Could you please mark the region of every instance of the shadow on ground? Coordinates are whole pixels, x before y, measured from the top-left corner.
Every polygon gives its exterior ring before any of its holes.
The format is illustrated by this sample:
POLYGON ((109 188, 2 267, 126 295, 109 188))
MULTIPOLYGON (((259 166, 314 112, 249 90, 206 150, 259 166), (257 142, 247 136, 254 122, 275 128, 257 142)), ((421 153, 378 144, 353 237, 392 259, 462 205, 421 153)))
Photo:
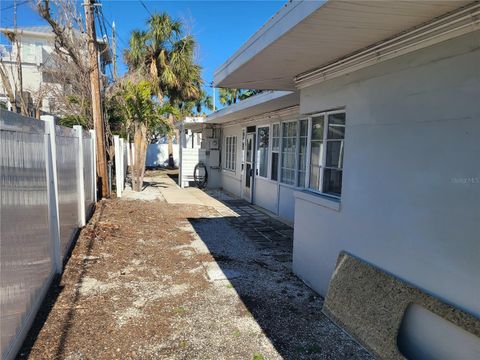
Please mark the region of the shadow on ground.
MULTIPOLYGON (((44 300, 41 305, 33 323, 21 348, 16 357, 17 360, 29 358, 33 347, 57 300, 64 287, 61 275, 57 275, 53 280, 47 293, 44 300)), ((55 359, 64 359, 63 349, 64 349, 66 338, 69 334, 73 319, 75 315, 76 305, 80 296, 80 286, 78 286, 70 302, 71 306, 69 306, 63 321, 59 326, 59 334, 60 340, 54 356, 55 359)), ((77 284, 81 284, 86 274, 90 255, 95 237, 95 231, 102 218, 104 207, 104 203, 98 203, 99 207, 98 216, 94 221, 87 245, 86 253, 87 255, 83 262, 80 273, 75 281, 77 284)), ((70 259, 72 252, 76 245, 80 231, 79 231, 70 248, 64 261, 64 266, 70 259)))
POLYGON ((217 276, 209 276, 211 281, 224 281, 230 283, 238 294, 241 300, 283 359, 371 359, 370 355, 347 335, 337 327, 321 312, 323 299, 309 288, 291 272, 292 238, 292 228, 265 215, 255 216, 254 208, 239 200, 230 207, 237 211, 243 206, 244 215, 219 218, 190 218, 190 222, 196 232, 205 244, 221 270, 225 279, 217 276), (233 227, 237 228, 244 236, 235 236, 233 227))

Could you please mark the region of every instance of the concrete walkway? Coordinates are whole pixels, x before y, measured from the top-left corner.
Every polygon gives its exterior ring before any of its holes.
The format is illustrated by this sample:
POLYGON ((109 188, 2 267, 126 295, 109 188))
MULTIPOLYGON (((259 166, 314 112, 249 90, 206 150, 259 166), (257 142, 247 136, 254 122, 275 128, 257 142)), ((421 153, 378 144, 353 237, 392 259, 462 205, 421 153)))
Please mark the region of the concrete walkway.
POLYGON ((268 250, 278 261, 283 262, 287 265, 291 265, 293 246, 293 228, 272 214, 262 210, 242 199, 236 198, 220 190, 202 190, 195 187, 180 188, 172 177, 160 171, 146 173, 151 175, 145 177, 145 190, 140 193, 136 193, 127 188, 123 196, 128 199, 159 199, 171 204, 181 204, 200 205, 212 207, 228 220, 232 226, 238 229, 251 239, 259 250, 268 250))

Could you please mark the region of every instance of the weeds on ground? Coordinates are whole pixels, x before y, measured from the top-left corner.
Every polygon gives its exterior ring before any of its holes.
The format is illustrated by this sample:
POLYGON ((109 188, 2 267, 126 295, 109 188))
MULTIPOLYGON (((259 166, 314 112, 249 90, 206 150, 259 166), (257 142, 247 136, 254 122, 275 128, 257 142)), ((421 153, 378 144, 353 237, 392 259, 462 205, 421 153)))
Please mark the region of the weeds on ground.
POLYGON ((188 312, 188 308, 187 307, 179 306, 174 309, 174 312, 178 314, 183 314, 187 312, 188 312))

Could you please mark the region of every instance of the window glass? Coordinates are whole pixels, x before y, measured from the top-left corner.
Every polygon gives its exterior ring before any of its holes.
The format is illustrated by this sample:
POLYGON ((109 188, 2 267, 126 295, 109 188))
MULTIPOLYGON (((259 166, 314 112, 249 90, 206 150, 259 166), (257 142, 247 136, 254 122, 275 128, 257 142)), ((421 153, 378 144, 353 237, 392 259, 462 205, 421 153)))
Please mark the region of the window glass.
POLYGON ((309 175, 309 188, 319 191, 323 193, 337 196, 341 196, 344 145, 346 113, 326 113, 312 117, 311 128, 310 154, 309 175))
POLYGON ((342 175, 342 171, 338 170, 330 169, 326 169, 325 168, 323 181, 324 193, 339 196, 341 195, 342 175))
POLYGON ((312 132, 311 139, 314 140, 323 140, 324 134, 324 117, 323 115, 321 116, 317 116, 312 118, 312 132))
POLYGON ((278 175, 279 157, 279 153, 277 152, 272 152, 272 166, 271 179, 277 181, 278 179, 278 175))
POLYGON ((298 179, 297 186, 301 187, 305 187, 306 173, 307 163, 306 165, 307 157, 308 129, 308 120, 304 119, 299 121, 299 141, 298 164, 298 179))
POLYGON ((278 179, 279 154, 280 148, 280 124, 273 124, 272 127, 272 154, 271 175, 271 179, 277 181, 278 179))
POLYGON ((328 117, 328 133, 327 138, 330 139, 342 139, 344 138, 345 128, 345 113, 338 113, 334 114, 330 114, 328 117))
POLYGON ((328 141, 327 143, 326 156, 326 165, 327 167, 331 167, 342 168, 343 164, 342 165, 343 159, 343 141, 328 141))
POLYGON ((225 139, 225 157, 224 168, 228 170, 235 171, 236 165, 236 137, 234 136, 227 136, 225 139))
POLYGON ((258 175, 262 177, 267 177, 268 173, 268 163, 269 151, 268 153, 269 145, 269 127, 267 126, 265 127, 259 127, 257 130, 257 163, 258 175))
POLYGON ((272 129, 272 151, 279 151, 280 143, 280 125, 278 124, 273 124, 272 129))
POLYGON ((284 184, 294 185, 295 181, 295 156, 296 152, 297 130, 297 122, 287 122, 282 124, 282 149, 281 172, 281 182, 286 183, 284 184))

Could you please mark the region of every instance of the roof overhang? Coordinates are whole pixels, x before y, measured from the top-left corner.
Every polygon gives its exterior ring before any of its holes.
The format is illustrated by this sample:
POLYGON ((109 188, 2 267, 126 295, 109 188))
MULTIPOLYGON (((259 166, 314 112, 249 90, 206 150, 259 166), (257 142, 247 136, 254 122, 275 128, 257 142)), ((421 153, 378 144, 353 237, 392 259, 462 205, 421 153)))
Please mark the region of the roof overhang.
POLYGON ((382 42, 404 32, 422 25, 471 3, 471 0, 455 0, 377 1, 373 0, 355 1, 338 0, 320 1, 290 1, 249 39, 239 50, 217 69, 214 75, 214 84, 218 87, 260 89, 295 90, 295 76, 305 73, 334 62, 348 55, 382 42))
POLYGON ((269 91, 261 93, 224 108, 209 115, 206 120, 206 124, 221 124, 250 118, 264 114, 292 107, 299 104, 299 95, 297 92, 283 91, 269 91))

